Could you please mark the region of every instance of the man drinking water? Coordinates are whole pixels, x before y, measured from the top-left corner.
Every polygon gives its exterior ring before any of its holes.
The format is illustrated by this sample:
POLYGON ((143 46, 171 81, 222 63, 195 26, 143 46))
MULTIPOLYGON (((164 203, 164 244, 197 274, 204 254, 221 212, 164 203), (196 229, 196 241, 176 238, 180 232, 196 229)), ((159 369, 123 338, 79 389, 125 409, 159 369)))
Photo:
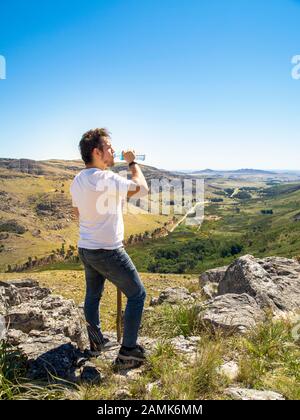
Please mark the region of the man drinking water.
POLYGON ((124 316, 124 331, 122 345, 119 351, 118 359, 122 361, 143 361, 145 357, 145 350, 137 343, 138 331, 140 326, 146 294, 145 290, 135 266, 123 247, 124 229, 122 207, 126 198, 135 195, 142 196, 148 193, 148 187, 144 176, 138 164, 134 160, 136 154, 132 151, 123 152, 124 160, 127 162, 132 175, 132 181, 106 169, 114 165, 114 153, 109 132, 103 128, 98 128, 87 132, 83 135, 79 145, 81 156, 85 164, 85 169, 75 176, 70 188, 75 213, 79 219, 79 233, 78 250, 85 269, 86 291, 84 310, 87 326, 91 352, 95 355, 104 350, 109 348, 114 344, 102 334, 99 312, 99 304, 104 288, 106 278, 119 288, 127 296, 127 303, 124 316))

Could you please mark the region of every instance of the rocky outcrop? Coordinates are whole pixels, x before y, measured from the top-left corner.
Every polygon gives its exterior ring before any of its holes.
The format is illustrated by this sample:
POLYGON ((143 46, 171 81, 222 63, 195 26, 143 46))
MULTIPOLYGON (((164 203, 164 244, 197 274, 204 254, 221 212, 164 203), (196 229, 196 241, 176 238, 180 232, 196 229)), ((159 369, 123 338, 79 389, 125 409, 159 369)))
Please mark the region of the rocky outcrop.
POLYGON ((253 297, 261 308, 271 308, 274 312, 278 311, 292 311, 300 308, 300 265, 296 260, 279 257, 270 257, 262 259, 257 259, 250 255, 245 255, 237 260, 229 266, 224 277, 219 283, 218 294, 223 295, 229 293, 241 294, 245 293, 253 297))
POLYGON ((87 342, 85 332, 85 328, 82 328, 82 320, 78 309, 72 300, 68 300, 61 297, 51 295, 50 289, 38 287, 38 282, 29 280, 18 281, 0 282, 0 290, 2 313, 5 319, 9 331, 14 330, 22 331, 24 333, 29 334, 32 330, 47 331, 54 334, 62 334, 78 345, 79 348, 83 348, 87 342))
POLYGON ((300 264, 296 260, 279 257, 270 257, 259 259, 248 254, 235 260, 227 269, 223 267, 203 273, 200 279, 200 285, 203 289, 204 294, 211 299, 202 307, 201 316, 204 322, 227 331, 238 332, 244 332, 251 328, 258 322, 263 320, 267 311, 272 313, 276 316, 284 316, 300 309, 300 264), (217 284, 218 289, 216 293, 215 289, 217 284))
MULTIPOLYGON (((79 382, 100 383, 103 378, 103 374, 91 360, 87 350, 88 342, 82 313, 72 300, 68 300, 61 297, 52 295, 49 289, 40 287, 37 282, 30 279, 23 280, 13 280, 6 282, 0 282, 0 322, 3 318, 6 331, 4 339, 25 357, 27 361, 27 376, 31 379, 42 379, 55 380, 62 378, 72 382, 79 382)), ((196 356, 199 337, 187 337, 180 336, 170 340, 170 344, 181 354, 186 362, 191 362, 196 356)), ((112 364, 117 357, 119 349, 117 342, 114 347, 102 354, 100 359, 112 364)), ((154 351, 158 341, 148 337, 139 337, 139 341, 147 350, 148 354, 154 351)), ((118 374, 129 379, 142 374, 143 367, 133 370, 123 367, 118 374)), ((116 333, 104 332, 105 336, 116 342, 116 333)), ((180 297, 190 297, 187 289, 179 291, 184 295, 178 293, 180 297)))
POLYGON ((86 329, 79 310, 72 300, 68 300, 61 297, 51 295, 50 289, 39 287, 38 282, 28 279, 26 280, 14 280, 6 282, 0 282, 0 312, 6 328, 5 340, 16 348, 27 359, 27 374, 29 378, 38 379, 64 378, 72 381, 85 380, 98 383, 101 379, 101 374, 95 366, 86 365, 88 361, 84 350, 87 346, 87 340, 86 329))

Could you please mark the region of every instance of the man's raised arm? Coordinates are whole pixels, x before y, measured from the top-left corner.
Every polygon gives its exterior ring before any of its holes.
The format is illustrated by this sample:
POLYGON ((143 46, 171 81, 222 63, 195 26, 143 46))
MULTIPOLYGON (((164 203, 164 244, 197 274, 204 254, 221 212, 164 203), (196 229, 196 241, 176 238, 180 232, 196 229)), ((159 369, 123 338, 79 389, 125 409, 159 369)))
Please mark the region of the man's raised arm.
POLYGON ((140 197, 144 196, 148 194, 149 190, 146 179, 145 178, 139 165, 135 162, 134 163, 135 156, 134 152, 130 151, 126 152, 123 152, 124 158, 127 162, 132 175, 132 181, 136 183, 137 185, 136 189, 132 189, 132 187, 128 192, 127 197, 129 198, 137 193, 139 197, 140 197))

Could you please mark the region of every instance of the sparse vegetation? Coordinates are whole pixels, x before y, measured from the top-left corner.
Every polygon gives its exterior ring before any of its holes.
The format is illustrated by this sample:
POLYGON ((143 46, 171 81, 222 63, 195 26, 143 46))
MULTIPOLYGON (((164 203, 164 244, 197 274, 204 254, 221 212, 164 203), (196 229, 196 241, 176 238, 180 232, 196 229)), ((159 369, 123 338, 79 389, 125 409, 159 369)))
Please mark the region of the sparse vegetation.
POLYGON ((20 234, 24 234, 26 230, 26 228, 18 223, 17 221, 13 220, 7 220, 9 221, 0 222, 0 232, 10 232, 20 234))
POLYGON ((300 399, 300 347, 293 337, 291 331, 293 326, 290 322, 284 321, 270 321, 260 325, 246 337, 239 340, 240 358, 240 370, 239 380, 247 386, 259 389, 266 387, 283 394, 289 399, 300 399))
POLYGON ((261 213, 265 215, 273 215, 273 213, 274 213, 272 209, 268 209, 264 210, 261 210, 261 213))
POLYGON ((190 306, 182 305, 175 306, 167 305, 162 305, 155 309, 155 313, 145 314, 142 329, 142 334, 147 336, 154 337, 170 338, 182 335, 186 337, 199 334, 202 329, 202 326, 198 316, 199 314, 199 309, 194 305, 190 306))
POLYGON ((252 197, 250 193, 246 191, 241 190, 239 191, 235 194, 234 193, 234 198, 236 198, 242 200, 248 200, 252 198, 250 197, 252 197))
POLYGON ((222 203, 224 200, 220 198, 212 198, 211 201, 213 203, 222 203))

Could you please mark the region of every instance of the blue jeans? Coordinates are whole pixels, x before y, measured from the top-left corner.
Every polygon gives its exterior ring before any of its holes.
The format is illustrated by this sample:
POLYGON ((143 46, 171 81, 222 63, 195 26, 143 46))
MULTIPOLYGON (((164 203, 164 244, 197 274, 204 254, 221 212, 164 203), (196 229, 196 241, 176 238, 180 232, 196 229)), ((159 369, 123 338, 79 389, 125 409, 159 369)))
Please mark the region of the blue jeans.
POLYGON ((86 292, 84 310, 90 342, 96 344, 102 342, 103 338, 101 327, 99 312, 99 304, 104 289, 104 285, 106 278, 110 281, 122 291, 127 296, 127 303, 124 316, 124 331, 122 344, 127 347, 136 347, 137 341, 138 331, 140 327, 146 293, 135 266, 123 247, 111 250, 99 249, 95 250, 79 248, 79 255, 84 265, 86 282, 86 292))

